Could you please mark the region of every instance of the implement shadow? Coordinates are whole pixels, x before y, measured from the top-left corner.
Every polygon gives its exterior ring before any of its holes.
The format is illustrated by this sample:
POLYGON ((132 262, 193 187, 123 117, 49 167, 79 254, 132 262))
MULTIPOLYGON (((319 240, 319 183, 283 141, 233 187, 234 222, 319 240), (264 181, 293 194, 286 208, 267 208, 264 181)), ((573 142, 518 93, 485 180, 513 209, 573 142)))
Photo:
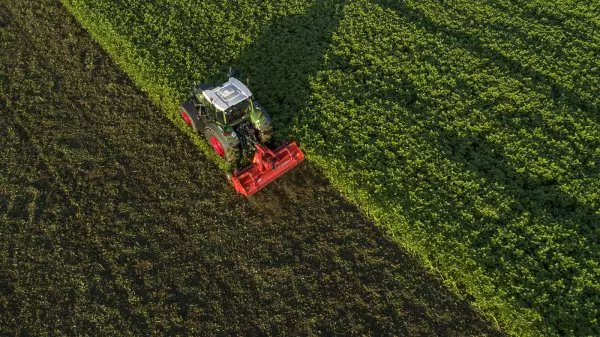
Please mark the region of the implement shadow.
MULTIPOLYGON (((448 289, 439 278, 428 273, 419 261, 408 254, 389 238, 382 229, 376 227, 361 214, 356 207, 345 201, 315 167, 306 161, 247 200, 264 214, 277 218, 283 223, 287 223, 284 236, 293 238, 295 257, 280 256, 277 263, 291 264, 293 259, 299 256, 311 256, 315 242, 331 241, 339 255, 329 257, 334 260, 340 259, 353 265, 348 279, 358 278, 363 289, 378 289, 387 295, 378 301, 384 301, 385 312, 356 312, 351 314, 362 316, 371 332, 410 335, 425 333, 435 335, 502 335, 491 323, 484 320, 470 305, 468 301, 462 300, 448 289), (389 316, 389 330, 382 330, 377 325, 376 315, 389 316), (339 235, 340 231, 356 233, 343 239, 331 239, 332 235, 339 235), (363 263, 363 259, 367 261, 379 261, 363 263)), ((280 140, 287 139, 295 122, 293 112, 301 110, 310 99, 310 77, 318 73, 322 65, 325 54, 342 15, 344 1, 318 1, 303 14, 281 18, 264 29, 258 39, 242 53, 233 63, 241 72, 243 81, 250 77, 249 85, 255 96, 268 110, 275 124, 276 138, 280 140)), ((220 72, 209 77, 213 83, 219 83, 225 79, 229 65, 223 65, 220 72)), ((310 259, 309 263, 314 265, 315 270, 322 269, 322 262, 310 259)), ((340 301, 349 295, 339 293, 340 301)))

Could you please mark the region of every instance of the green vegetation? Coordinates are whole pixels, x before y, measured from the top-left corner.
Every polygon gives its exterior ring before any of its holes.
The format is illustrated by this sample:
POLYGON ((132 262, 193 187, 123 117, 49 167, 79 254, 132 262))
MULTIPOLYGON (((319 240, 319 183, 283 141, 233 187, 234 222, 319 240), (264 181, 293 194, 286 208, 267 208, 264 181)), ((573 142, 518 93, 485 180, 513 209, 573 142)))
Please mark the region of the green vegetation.
POLYGON ((58 1, 0 1, 0 336, 78 336, 297 335, 464 336, 501 334, 422 267, 419 261, 402 250, 347 202, 305 162, 250 200, 235 193, 225 180, 223 172, 202 154, 190 141, 113 62, 58 1))
POLYGON ((166 0, 153 2, 64 0, 71 10, 168 115, 174 118, 181 93, 196 79, 215 79, 233 63, 251 77, 251 86, 278 126, 277 137, 298 139, 309 156, 342 193, 389 230, 396 239, 443 275, 459 294, 475 296, 474 304, 514 335, 600 335, 598 320, 600 299, 600 196, 600 107, 599 90, 600 18, 596 4, 571 1, 412 1, 373 0, 321 1, 230 1, 166 0))

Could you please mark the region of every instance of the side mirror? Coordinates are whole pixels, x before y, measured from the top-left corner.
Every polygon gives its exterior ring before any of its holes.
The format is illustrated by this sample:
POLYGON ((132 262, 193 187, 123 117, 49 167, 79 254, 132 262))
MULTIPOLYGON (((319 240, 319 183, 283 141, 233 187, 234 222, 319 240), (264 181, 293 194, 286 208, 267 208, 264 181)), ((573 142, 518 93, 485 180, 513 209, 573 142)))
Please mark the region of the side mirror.
POLYGON ((237 68, 233 68, 233 69, 230 67, 228 75, 228 77, 239 77, 240 75, 240 74, 237 68))

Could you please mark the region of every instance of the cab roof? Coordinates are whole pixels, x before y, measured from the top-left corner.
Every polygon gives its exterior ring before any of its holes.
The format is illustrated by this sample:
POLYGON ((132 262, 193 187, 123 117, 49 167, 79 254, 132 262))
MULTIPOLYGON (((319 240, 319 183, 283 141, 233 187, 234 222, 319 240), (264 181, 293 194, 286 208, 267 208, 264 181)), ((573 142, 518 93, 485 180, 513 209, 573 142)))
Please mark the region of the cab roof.
POLYGON ((244 100, 252 96, 251 91, 240 81, 233 77, 230 77, 228 81, 218 87, 206 90, 203 93, 204 97, 210 102, 212 97, 212 103, 219 111, 224 111, 244 100))

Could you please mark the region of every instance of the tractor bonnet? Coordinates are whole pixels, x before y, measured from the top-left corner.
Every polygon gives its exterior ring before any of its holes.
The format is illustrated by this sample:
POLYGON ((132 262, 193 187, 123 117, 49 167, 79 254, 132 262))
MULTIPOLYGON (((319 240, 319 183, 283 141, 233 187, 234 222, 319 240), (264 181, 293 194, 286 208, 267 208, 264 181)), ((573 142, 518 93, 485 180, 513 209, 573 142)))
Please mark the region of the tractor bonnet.
POLYGON ((220 86, 212 89, 206 90, 203 93, 204 97, 210 102, 212 97, 212 103, 219 111, 224 111, 251 96, 253 95, 248 88, 240 81, 232 77, 230 77, 228 81, 220 86))

